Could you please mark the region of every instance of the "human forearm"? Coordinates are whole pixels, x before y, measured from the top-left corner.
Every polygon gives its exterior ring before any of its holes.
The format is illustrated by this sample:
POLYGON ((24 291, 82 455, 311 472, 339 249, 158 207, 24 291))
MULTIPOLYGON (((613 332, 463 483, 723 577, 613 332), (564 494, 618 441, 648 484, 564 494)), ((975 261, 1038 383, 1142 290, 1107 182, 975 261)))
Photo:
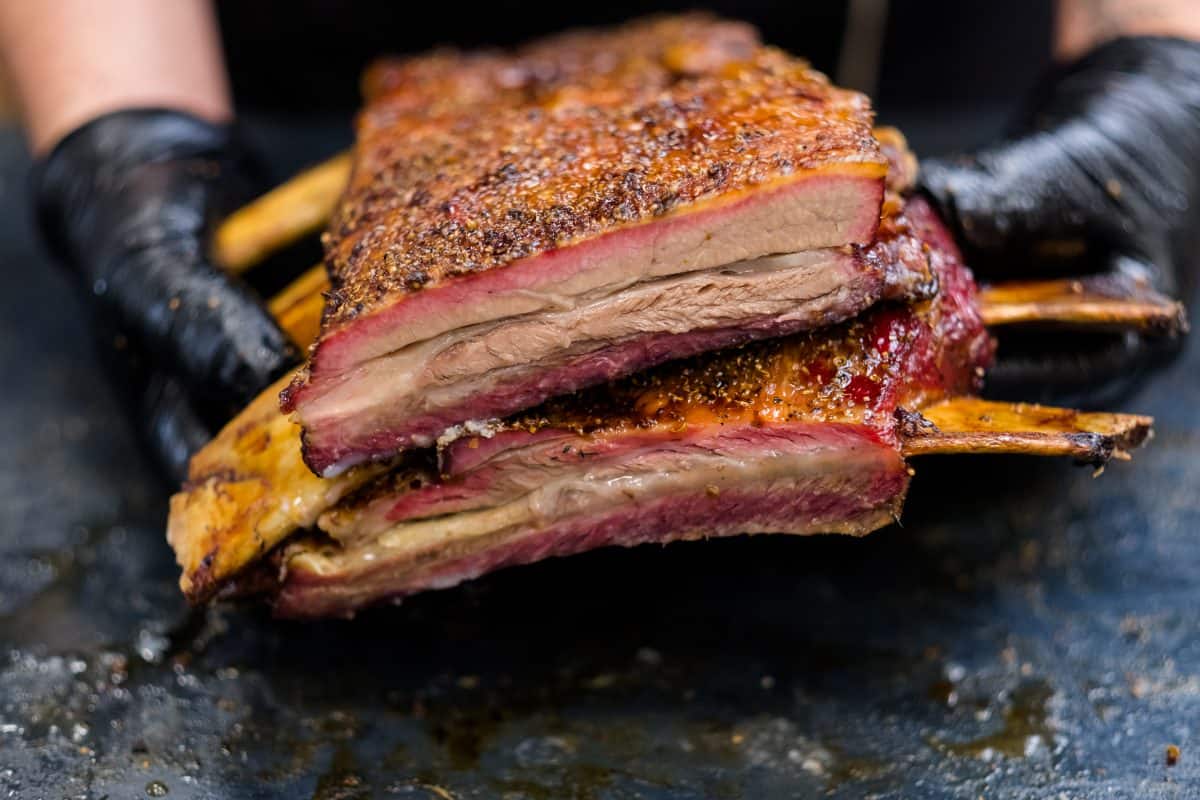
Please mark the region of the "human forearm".
POLYGON ((1096 46, 1119 36, 1140 35, 1172 36, 1200 40, 1200 6, 1193 0, 1059 0, 1056 36, 1056 56, 1065 61, 1079 57, 1096 46))
POLYGON ((0 0, 0 47, 18 96, 34 152, 46 153, 63 135, 89 120, 113 110, 138 107, 162 107, 188 112, 212 121, 224 121, 230 116, 230 99, 215 22, 209 0, 106 0, 101 5, 89 0, 0 0))
POLYGON ((21 102, 35 158, 31 179, 39 226, 86 302, 101 355, 147 443, 173 477, 181 476, 189 454, 235 411, 294 363, 296 354, 252 290, 223 272, 210 259, 212 225, 253 192, 257 170, 234 125, 214 20, 208 0, 0 0, 0 45, 21 102))

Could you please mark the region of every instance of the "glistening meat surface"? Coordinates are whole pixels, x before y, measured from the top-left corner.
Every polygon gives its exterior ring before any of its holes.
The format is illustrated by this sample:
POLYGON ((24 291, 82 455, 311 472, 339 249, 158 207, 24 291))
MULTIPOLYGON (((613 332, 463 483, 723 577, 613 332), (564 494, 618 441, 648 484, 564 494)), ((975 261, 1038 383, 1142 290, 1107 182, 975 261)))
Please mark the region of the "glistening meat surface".
MULTIPOLYGON (((318 516, 345 495, 388 467, 382 461, 364 464, 333 478, 316 477, 302 462, 300 428, 277 408, 278 386, 268 390, 226 426, 215 439, 191 460, 188 483, 172 499, 167 534, 182 568, 181 587, 193 602, 211 597, 234 575, 297 531, 314 525, 318 516)), ((898 131, 877 128, 875 134, 888 161, 887 193, 876 241, 867 248, 855 247, 852 286, 883 279, 882 296, 906 302, 929 297, 937 287, 926 245, 905 214, 901 195, 911 184, 917 166, 898 131)), ((684 337, 667 334, 609 346, 608 351, 634 360, 646 348, 659 347, 679 352, 684 337)), ((735 330, 689 332, 688 338, 754 338, 779 321, 773 319, 757 329, 746 320, 735 330)), ((812 253, 766 259, 800 268, 816 259, 830 258, 834 264, 851 265, 844 253, 812 253)), ((738 268, 721 277, 719 271, 695 276, 679 276, 666 280, 737 280, 738 268)), ((776 281, 787 270, 774 270, 769 276, 776 281)), ((604 367, 604 353, 600 352, 596 363, 604 367)), ((717 306, 706 313, 721 313, 717 306)), ((833 296, 846 291, 843 285, 833 296)))
MULTIPOLYGON (((430 446, 443 431, 463 422, 505 416, 545 400, 671 360, 772 336, 779 336, 840 321, 874 304, 883 290, 885 275, 859 251, 818 250, 764 258, 639 284, 592 299, 558 298, 559 308, 452 331, 369 361, 332 387, 309 407, 305 419, 335 426, 340 434, 323 439, 333 475, 363 459, 364 452, 379 455, 415 446, 430 446)), ((919 268, 922 254, 913 252, 919 268)))
POLYGON ((285 547, 277 556, 285 576, 275 600, 278 613, 299 616, 341 615, 382 599, 451 585, 497 568, 608 545, 760 532, 863 534, 887 523, 900 508, 909 477, 902 455, 895 413, 973 390, 992 353, 975 304, 975 287, 947 236, 923 201, 912 201, 906 216, 910 229, 924 242, 941 291, 934 299, 911 306, 887 305, 829 330, 763 342, 683 361, 552 402, 500 424, 486 436, 464 434, 442 447, 440 466, 414 464, 361 490, 320 520, 328 538, 312 537, 285 547))
POLYGON ((333 288, 309 369, 284 395, 304 428, 305 460, 325 475, 435 439, 445 428, 475 418, 514 413, 555 395, 688 354, 744 341, 739 328, 775 335, 847 318, 878 299, 884 282, 853 257, 877 232, 887 163, 870 131, 871 112, 864 97, 835 88, 803 63, 759 44, 750 28, 698 16, 640 22, 607 32, 558 37, 506 55, 430 56, 380 67, 367 79, 371 100, 360 119, 352 182, 325 241, 333 288), (666 320, 652 299, 682 297, 749 263, 758 264, 735 291, 745 302, 725 304, 722 319, 666 320), (774 296, 781 279, 761 258, 823 250, 806 274, 788 276, 793 301, 788 321, 762 303, 774 296), (703 278, 692 283, 665 284, 688 274, 703 278), (526 336, 529 325, 540 326, 542 336, 526 336))
POLYGON ((373 541, 349 549, 315 543, 298 543, 286 554, 288 574, 274 604, 278 615, 316 617, 343 615, 385 598, 451 586, 494 570, 609 545, 631 546, 643 543, 754 533, 866 533, 891 522, 899 514, 909 475, 898 451, 861 432, 826 426, 773 437, 768 434, 739 441, 695 443, 690 458, 663 451, 661 463, 647 457, 648 473, 636 472, 632 462, 621 476, 602 481, 589 474, 552 482, 498 507, 396 525, 373 541))

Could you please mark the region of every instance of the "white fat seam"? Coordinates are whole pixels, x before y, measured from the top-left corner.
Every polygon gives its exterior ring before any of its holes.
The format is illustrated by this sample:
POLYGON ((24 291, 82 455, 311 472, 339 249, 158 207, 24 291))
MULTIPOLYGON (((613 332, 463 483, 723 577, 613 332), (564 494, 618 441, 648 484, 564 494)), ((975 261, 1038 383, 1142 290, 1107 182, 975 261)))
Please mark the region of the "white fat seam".
POLYGON ((889 455, 873 446, 820 444, 806 448, 804 452, 792 453, 772 449, 752 455, 709 452, 681 460, 674 469, 666 472, 649 463, 615 474, 584 472, 565 475, 500 505, 435 517, 401 522, 372 538, 334 556, 306 552, 302 557, 307 568, 319 573, 336 572, 335 564, 383 558, 401 558, 455 542, 463 543, 499 534, 543 528, 570 517, 584 515, 596 509, 638 504, 679 492, 706 492, 715 497, 725 490, 753 486, 768 490, 809 480, 852 480, 871 469, 868 465, 885 463, 889 455))
POLYGON ((467 435, 478 436, 487 439, 493 438, 503 427, 503 420, 496 417, 484 420, 470 420, 447 428, 436 440, 437 447, 442 448, 467 435))

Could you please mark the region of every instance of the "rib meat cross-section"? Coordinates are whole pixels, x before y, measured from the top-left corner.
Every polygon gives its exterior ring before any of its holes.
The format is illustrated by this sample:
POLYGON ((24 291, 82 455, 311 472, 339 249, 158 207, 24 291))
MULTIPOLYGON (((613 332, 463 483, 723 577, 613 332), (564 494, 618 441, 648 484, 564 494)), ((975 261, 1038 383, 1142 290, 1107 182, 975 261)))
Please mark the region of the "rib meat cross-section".
POLYGON ((284 579, 274 603, 279 614, 301 616, 343 615, 382 599, 448 586, 499 568, 600 547, 757 532, 864 534, 898 516, 910 475, 901 450, 902 410, 915 411, 943 398, 975 390, 992 351, 978 312, 973 281, 927 204, 915 199, 903 218, 925 244, 941 289, 936 298, 913 305, 888 304, 829 330, 798 334, 678 362, 545 404, 479 433, 463 432, 440 448, 438 464, 418 454, 321 517, 324 533, 286 546, 277 556, 284 579))
MULTIPOLYGON (((748 26, 693 15, 644 21, 606 32, 566 34, 508 53, 441 53, 379 64, 368 73, 352 181, 325 241, 331 289, 309 366, 256 399, 191 460, 189 480, 172 499, 168 535, 182 569, 181 588, 194 603, 222 594, 265 595, 281 616, 343 616, 371 603, 455 584, 500 568, 601 547, 745 533, 867 533, 897 517, 912 473, 904 458, 938 453, 1009 452, 1067 456, 1095 464, 1123 457, 1149 435, 1149 418, 990 402, 973 396, 993 353, 975 284, 927 202, 907 196, 917 165, 894 130, 871 131, 867 102, 760 42, 748 26)), ((316 330, 314 318, 288 330, 316 330)), ((322 284, 305 278, 301 295, 322 284)))
MULTIPOLYGON (((172 500, 168 535, 183 569, 181 587, 194 602, 210 597, 236 573, 300 529, 313 526, 320 514, 347 494, 387 468, 384 462, 367 462, 329 479, 315 476, 302 462, 299 428, 277 408, 278 387, 268 390, 233 420, 191 461, 188 482, 172 500)), ((889 163, 884 214, 875 243, 857 250, 855 257, 871 275, 883 275, 883 297, 907 303, 932 296, 937 284, 927 246, 904 214, 902 195, 911 185, 917 166, 898 131, 876 128, 875 135, 889 163)))
POLYGON ((567 34, 506 54, 437 54, 381 66, 368 75, 369 104, 360 118, 352 180, 325 241, 332 288, 309 367, 284 393, 283 404, 303 425, 305 461, 324 476, 434 441, 454 425, 518 413, 550 398, 677 358, 838 322, 860 312, 881 298, 886 282, 879 263, 862 257, 878 230, 888 162, 871 131, 872 113, 864 97, 832 86, 803 62, 760 44, 751 28, 704 17, 649 20, 604 32, 567 34))

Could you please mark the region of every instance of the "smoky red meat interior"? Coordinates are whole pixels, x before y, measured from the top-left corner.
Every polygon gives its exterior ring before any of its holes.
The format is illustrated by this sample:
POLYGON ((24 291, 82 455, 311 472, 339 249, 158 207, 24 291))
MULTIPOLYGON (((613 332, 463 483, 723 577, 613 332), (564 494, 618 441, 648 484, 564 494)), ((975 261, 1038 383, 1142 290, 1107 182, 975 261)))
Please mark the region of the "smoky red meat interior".
MULTIPOLYGON (((940 290, 935 299, 916 305, 885 306, 830 329, 771 340, 681 361, 567 397, 472 433, 468 429, 442 442, 436 463, 406 465, 372 483, 318 520, 323 535, 288 546, 278 556, 285 578, 274 600, 279 613, 308 616, 342 614, 379 599, 457 583, 496 568, 608 545, 762 532, 862 534, 887 524, 898 515, 910 475, 902 454, 896 412, 902 407, 916 411, 942 398, 972 391, 990 358, 991 344, 974 303, 974 285, 948 250, 932 250, 940 290)), ((925 205, 917 203, 910 211, 929 248, 942 248, 925 205)))
POLYGON ((897 519, 912 472, 907 456, 944 452, 1010 452, 1063 455, 1099 464, 1141 443, 1150 430, 1148 418, 986 402, 975 397, 994 352, 979 293, 948 234, 925 201, 906 196, 916 165, 898 133, 874 130, 866 98, 835 87, 800 61, 760 44, 751 28, 700 16, 684 16, 556 37, 509 53, 441 53, 377 65, 368 74, 351 179, 325 239, 330 289, 308 367, 262 395, 193 459, 189 483, 172 500, 168 535, 183 569, 182 588, 196 602, 224 592, 265 598, 284 616, 346 615, 374 602, 458 583, 496 569, 599 547, 749 533, 867 533, 897 519))
POLYGON ((878 301, 884 283, 878 269, 859 260, 856 248, 872 242, 878 225, 888 163, 871 131, 871 110, 864 96, 835 87, 801 61, 759 44, 753 30, 740 24, 687 16, 553 39, 509 55, 421 58, 375 69, 367 84, 372 92, 360 121, 351 181, 325 240, 332 287, 308 370, 286 392, 285 405, 303 425, 305 461, 318 473, 329 477, 357 463, 388 458, 403 449, 430 445, 454 424, 509 415, 550 398, 683 356, 846 319, 878 301))

